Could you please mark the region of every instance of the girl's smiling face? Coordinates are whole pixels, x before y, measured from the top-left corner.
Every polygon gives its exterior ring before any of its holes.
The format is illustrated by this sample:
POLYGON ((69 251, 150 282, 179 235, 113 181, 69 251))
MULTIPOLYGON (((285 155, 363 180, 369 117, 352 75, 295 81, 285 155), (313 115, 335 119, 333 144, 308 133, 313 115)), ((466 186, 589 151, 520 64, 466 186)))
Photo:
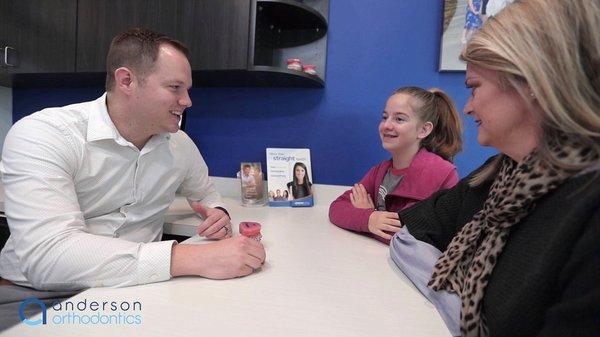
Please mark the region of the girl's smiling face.
POLYGON ((424 130, 423 123, 413 109, 410 103, 413 98, 407 94, 399 93, 391 96, 388 100, 384 109, 379 127, 379 132, 383 148, 392 154, 400 153, 419 146, 422 139, 429 134, 430 130, 424 130))

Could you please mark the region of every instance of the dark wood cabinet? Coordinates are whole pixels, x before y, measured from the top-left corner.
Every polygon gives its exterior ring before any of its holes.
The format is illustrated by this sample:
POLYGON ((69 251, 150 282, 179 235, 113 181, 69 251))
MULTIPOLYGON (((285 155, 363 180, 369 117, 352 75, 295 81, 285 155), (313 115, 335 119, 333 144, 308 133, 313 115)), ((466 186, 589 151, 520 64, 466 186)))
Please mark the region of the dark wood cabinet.
POLYGON ((77 16, 78 20, 77 25, 76 72, 105 72, 105 60, 111 40, 114 36, 128 28, 139 26, 146 27, 163 32, 168 35, 176 32, 177 20, 177 7, 168 5, 172 1, 164 0, 108 0, 104 1, 90 0, 78 0, 77 16))
POLYGON ((199 1, 179 0, 179 19, 177 31, 172 35, 184 42, 191 50, 190 62, 194 70, 241 70, 247 68, 248 33, 248 26, 250 15, 250 0, 207 0, 199 1))
POLYGON ((17 68, 3 68, 0 72, 22 74, 13 86, 50 86, 103 85, 105 76, 105 60, 112 37, 130 27, 147 27, 164 33, 186 44, 189 48, 195 86, 287 86, 324 87, 328 0, 154 0, 36 0, 24 1, 0 0, 0 43, 18 45, 21 65, 17 68), (286 58, 301 58, 303 62, 317 65, 318 75, 309 75, 300 71, 286 69, 286 58))
POLYGON ((246 69, 247 63, 248 25, 250 4, 248 0, 204 0, 200 1, 180 0, 107 0, 103 1, 91 0, 79 0, 77 31, 77 72, 90 72, 105 71, 105 58, 112 38, 119 33, 131 27, 147 27, 166 34, 186 44, 191 50, 190 60, 193 70, 209 70, 246 69))
POLYGON ((1 50, 0 85, 12 85, 12 74, 37 73, 66 73, 75 71, 75 57, 77 0, 42 0, 28 1, 0 0, 0 46, 1 50), (5 56, 11 65, 4 64, 5 56))

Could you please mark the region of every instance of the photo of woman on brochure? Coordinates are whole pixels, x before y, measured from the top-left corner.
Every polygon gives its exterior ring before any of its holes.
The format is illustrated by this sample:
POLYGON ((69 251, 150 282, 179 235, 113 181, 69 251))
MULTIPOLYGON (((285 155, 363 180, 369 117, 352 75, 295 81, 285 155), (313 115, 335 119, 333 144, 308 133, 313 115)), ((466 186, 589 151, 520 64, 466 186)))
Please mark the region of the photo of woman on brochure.
POLYGON ((293 199, 298 199, 307 197, 312 194, 311 189, 312 184, 308 176, 307 169, 304 163, 300 162, 295 162, 293 169, 293 178, 291 182, 287 183, 288 192, 292 195, 293 199))

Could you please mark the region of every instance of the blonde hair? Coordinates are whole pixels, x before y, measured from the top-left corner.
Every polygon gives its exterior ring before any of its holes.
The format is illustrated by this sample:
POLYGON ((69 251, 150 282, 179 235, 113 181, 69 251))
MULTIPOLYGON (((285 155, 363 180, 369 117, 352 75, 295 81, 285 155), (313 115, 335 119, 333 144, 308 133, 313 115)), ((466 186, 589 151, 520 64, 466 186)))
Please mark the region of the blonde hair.
POLYGON ((400 88, 394 91, 391 95, 400 94, 405 94, 413 98, 409 101, 412 108, 422 122, 431 122, 433 126, 431 133, 421 141, 421 146, 451 162, 456 154, 462 150, 462 124, 454 103, 448 95, 440 89, 434 88, 427 90, 418 87, 410 86, 400 88))
MULTIPOLYGON (((525 97, 524 87, 528 87, 542 111, 542 138, 537 150, 544 162, 569 170, 580 170, 585 167, 577 167, 559 157, 551 148, 565 136, 578 141, 584 147, 590 147, 597 159, 600 154, 600 35, 597 30, 600 25, 600 2, 596 0, 517 0, 485 23, 481 30, 472 37, 461 57, 469 63, 500 72, 502 81, 525 97)), ((477 185, 495 176, 502 156, 494 160, 470 180, 471 185, 477 185)))

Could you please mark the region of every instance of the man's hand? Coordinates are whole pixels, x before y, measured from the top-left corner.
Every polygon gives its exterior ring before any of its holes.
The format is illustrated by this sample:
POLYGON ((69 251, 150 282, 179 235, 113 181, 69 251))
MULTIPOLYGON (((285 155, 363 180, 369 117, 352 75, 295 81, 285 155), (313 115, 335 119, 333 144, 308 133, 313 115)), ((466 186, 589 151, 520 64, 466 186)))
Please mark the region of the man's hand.
POLYGON ((231 238, 208 244, 197 245, 177 244, 173 246, 171 258, 171 274, 173 277, 185 275, 196 275, 214 279, 226 279, 244 276, 250 274, 256 269, 260 268, 265 261, 266 255, 263 245, 255 240, 242 236, 231 238))
POLYGON ((230 219, 225 212, 219 209, 204 207, 199 201, 191 201, 190 205, 194 211, 202 216, 204 220, 198 227, 197 230, 198 235, 210 239, 224 239, 232 236, 232 225, 230 219))
POLYGON ((365 188, 362 184, 355 184, 352 188, 352 192, 350 194, 350 199, 353 206, 357 208, 368 209, 374 209, 375 207, 370 195, 367 192, 365 188))
POLYGON ((400 230, 402 225, 399 219, 398 214, 394 212, 380 211, 374 211, 369 218, 368 224, 368 228, 370 232, 383 238, 389 240, 392 238, 392 235, 385 233, 388 232, 396 233, 400 230))

